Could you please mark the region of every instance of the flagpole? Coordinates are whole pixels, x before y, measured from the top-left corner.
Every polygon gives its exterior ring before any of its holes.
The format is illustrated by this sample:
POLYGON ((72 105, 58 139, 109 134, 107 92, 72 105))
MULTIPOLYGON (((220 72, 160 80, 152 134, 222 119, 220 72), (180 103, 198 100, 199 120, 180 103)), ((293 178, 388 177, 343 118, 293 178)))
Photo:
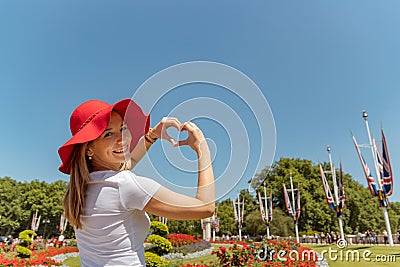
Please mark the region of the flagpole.
MULTIPOLYGON (((294 217, 297 221, 297 219, 296 215, 297 216, 295 203, 294 190, 292 179, 292 176, 290 172, 290 180, 292 195, 292 204, 293 202, 292 210, 294 217)), ((296 237, 297 242, 299 243, 299 237, 298 228, 298 224, 296 221, 295 225, 295 229, 296 237)))
POLYGON ((215 212, 214 210, 214 215, 210 218, 212 218, 212 224, 214 224, 214 227, 212 229, 212 239, 214 243, 215 241, 216 230, 215 227, 215 221, 216 219, 215 212))
MULTIPOLYGON (((338 189, 336 177, 336 173, 332 163, 331 153, 331 149, 329 145, 328 145, 327 149, 330 162, 330 164, 332 176, 334 191, 336 208, 338 209, 339 205, 338 189)), ((337 216, 338 218, 339 227, 341 235, 341 240, 345 240, 344 235, 342 219, 341 217, 337 216)))
POLYGON ((240 192, 238 195, 238 203, 237 201, 238 207, 238 224, 239 240, 242 241, 241 229, 242 227, 241 216, 240 201, 240 192))
MULTIPOLYGON (((365 109, 362 113, 363 118, 364 118, 368 136, 370 148, 371 148, 371 152, 374 164, 374 166, 378 183, 378 198, 381 196, 382 192, 382 183, 379 171, 377 165, 377 152, 375 149, 374 143, 371 137, 368 121, 368 115, 365 109)), ((387 210, 385 206, 381 206, 384 218, 387 234, 388 232, 388 241, 390 246, 394 246, 391 229, 387 210)))
MULTIPOLYGON (((268 219, 269 211, 267 203, 268 201, 267 202, 266 186, 264 181, 264 194, 265 210, 264 208, 265 219, 268 220, 268 219)), ((270 237, 270 228, 269 224, 270 222, 268 221, 267 228, 267 239, 271 238, 270 237)))

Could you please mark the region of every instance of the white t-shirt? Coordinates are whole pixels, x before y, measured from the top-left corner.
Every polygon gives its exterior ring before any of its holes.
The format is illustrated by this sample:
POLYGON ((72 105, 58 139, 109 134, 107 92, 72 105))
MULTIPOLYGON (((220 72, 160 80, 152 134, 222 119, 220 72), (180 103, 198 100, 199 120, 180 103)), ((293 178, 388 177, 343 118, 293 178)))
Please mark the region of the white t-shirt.
POLYGON ((81 216, 82 225, 82 229, 75 229, 76 238, 80 256, 81 266, 88 266, 92 267, 105 266, 145 266, 144 251, 144 240, 149 231, 150 223, 149 216, 142 210, 148 202, 160 187, 160 184, 150 179, 138 176, 130 171, 98 171, 90 174, 91 180, 86 190, 84 210, 81 216))

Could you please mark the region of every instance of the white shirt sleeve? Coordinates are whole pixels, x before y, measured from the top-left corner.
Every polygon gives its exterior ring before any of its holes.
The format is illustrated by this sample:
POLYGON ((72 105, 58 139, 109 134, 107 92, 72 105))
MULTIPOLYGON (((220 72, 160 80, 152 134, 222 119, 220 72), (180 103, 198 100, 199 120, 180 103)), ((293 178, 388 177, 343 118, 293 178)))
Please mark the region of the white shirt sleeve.
POLYGON ((121 202, 123 206, 130 210, 133 209, 143 210, 143 209, 149 201, 161 186, 161 185, 154 180, 136 175, 130 171, 124 171, 119 173, 122 177, 119 181, 121 202))

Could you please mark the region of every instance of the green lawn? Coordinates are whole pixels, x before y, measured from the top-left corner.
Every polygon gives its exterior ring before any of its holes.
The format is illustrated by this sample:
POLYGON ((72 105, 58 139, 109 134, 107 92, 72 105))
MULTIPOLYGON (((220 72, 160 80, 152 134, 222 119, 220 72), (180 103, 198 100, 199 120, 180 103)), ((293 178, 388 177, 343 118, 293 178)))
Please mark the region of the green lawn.
POLYGON ((325 252, 324 255, 328 262, 331 267, 351 266, 352 267, 365 267, 372 266, 376 267, 395 266, 399 266, 400 262, 400 246, 392 246, 394 247, 386 246, 349 246, 343 250, 338 249, 336 245, 312 245, 304 244, 304 246, 314 249, 316 252, 320 253, 325 252))
POLYGON ((68 266, 71 267, 80 267, 80 261, 79 257, 71 257, 73 258, 69 258, 64 261, 63 264, 68 266))
MULTIPOLYGON (((171 266, 176 266, 179 264, 185 265, 186 264, 200 263, 202 261, 206 264, 210 263, 210 261, 216 262, 217 261, 217 257, 214 255, 208 255, 206 256, 193 259, 180 259, 172 260, 171 262, 171 266)), ((80 267, 80 262, 79 257, 71 257, 73 258, 69 258, 62 263, 70 267, 80 267)))

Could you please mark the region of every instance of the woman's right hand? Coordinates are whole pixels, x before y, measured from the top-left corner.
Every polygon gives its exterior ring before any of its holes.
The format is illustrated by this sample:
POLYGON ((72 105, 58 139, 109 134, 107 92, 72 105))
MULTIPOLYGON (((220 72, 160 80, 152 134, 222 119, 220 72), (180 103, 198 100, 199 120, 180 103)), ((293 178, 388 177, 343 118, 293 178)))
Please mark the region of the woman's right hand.
POLYGON ((169 127, 173 127, 179 130, 181 129, 182 125, 178 119, 173 117, 164 117, 162 120, 149 131, 149 135, 153 138, 160 138, 169 141, 173 146, 177 146, 178 145, 177 141, 168 135, 167 130, 169 127))
POLYGON ((205 138, 202 131, 197 126, 195 123, 189 121, 185 123, 181 126, 180 131, 187 131, 188 133, 188 138, 184 140, 178 141, 177 146, 189 145, 195 152, 199 153, 204 150, 208 151, 208 146, 205 138))

